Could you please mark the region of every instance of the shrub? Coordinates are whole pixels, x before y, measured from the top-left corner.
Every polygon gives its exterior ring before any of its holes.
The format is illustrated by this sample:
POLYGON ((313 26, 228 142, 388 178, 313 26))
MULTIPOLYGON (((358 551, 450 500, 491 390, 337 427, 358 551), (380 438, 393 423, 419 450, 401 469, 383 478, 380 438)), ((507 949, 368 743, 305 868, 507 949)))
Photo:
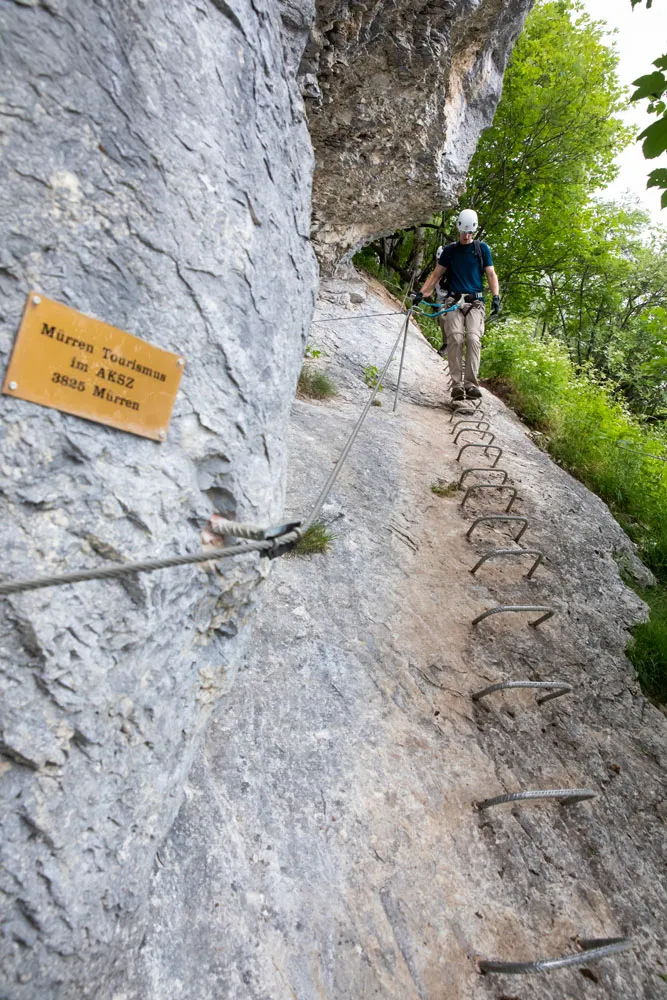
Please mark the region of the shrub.
MULTIPOLYGON (((369 388, 374 389, 378 382, 380 371, 375 365, 368 365, 363 368, 363 372, 365 383, 369 388)), ((383 385, 380 384, 378 387, 378 392, 383 392, 383 385)))
POLYGON ((646 694, 667 699, 667 464, 649 456, 667 456, 667 435, 640 424, 617 398, 613 387, 589 368, 576 372, 562 345, 550 339, 536 339, 523 322, 514 320, 496 326, 489 334, 483 353, 482 376, 500 381, 508 390, 510 402, 528 422, 542 430, 549 453, 606 502, 626 531, 637 542, 642 559, 653 570, 661 586, 642 594, 652 608, 651 622, 637 627, 628 652, 646 694))

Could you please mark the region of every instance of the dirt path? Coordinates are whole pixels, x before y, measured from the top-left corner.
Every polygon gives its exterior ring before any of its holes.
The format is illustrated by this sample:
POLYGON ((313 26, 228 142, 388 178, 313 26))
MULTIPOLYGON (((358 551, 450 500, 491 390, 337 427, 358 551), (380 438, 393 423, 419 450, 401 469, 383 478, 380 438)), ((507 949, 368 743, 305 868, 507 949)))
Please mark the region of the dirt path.
MULTIPOLYGON (((244 669, 217 714, 176 826, 163 850, 153 892, 154 928, 143 949, 134 996, 147 1000, 303 1000, 541 998, 659 998, 665 992, 665 855, 667 720, 640 695, 623 652, 629 626, 644 614, 639 600, 621 582, 615 560, 629 545, 602 503, 548 460, 500 401, 486 394, 484 405, 504 454, 500 462, 519 491, 515 510, 531 520, 521 545, 545 550, 545 565, 527 582, 527 561, 488 562, 474 577, 468 571, 485 550, 512 545, 509 529, 485 526, 468 542, 464 534, 476 515, 501 508, 494 490, 460 508, 461 492, 440 499, 429 488, 438 478, 449 484, 460 476, 444 393, 444 365, 416 331, 410 333, 400 410, 393 416, 388 384, 323 511, 336 537, 329 555, 278 561, 273 568, 244 669), (553 957, 575 950, 574 938, 632 934, 637 946, 631 954, 538 978, 480 977, 474 956, 522 959, 553 957), (590 786, 600 798, 565 809, 553 803, 476 813, 473 802, 508 790, 590 786), (476 706, 469 694, 497 680, 555 677, 575 685, 574 695, 538 707, 527 691, 496 695, 476 706), (529 615, 497 616, 471 628, 474 615, 501 604, 548 604, 557 614, 538 629, 528 627, 529 615)), ((368 392, 361 372, 366 365, 382 367, 401 317, 353 322, 352 317, 396 308, 387 294, 364 297, 360 282, 325 285, 312 337, 341 393, 330 403, 294 403, 287 512, 303 514, 337 457, 368 392)))

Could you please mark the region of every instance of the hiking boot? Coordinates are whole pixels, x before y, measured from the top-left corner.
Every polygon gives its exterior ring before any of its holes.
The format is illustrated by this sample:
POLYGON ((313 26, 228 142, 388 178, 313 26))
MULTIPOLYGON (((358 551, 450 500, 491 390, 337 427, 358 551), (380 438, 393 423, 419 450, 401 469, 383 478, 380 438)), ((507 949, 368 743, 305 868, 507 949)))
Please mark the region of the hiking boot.
POLYGON ((482 398, 482 394, 480 389, 476 386, 471 386, 466 389, 466 394, 467 398, 472 399, 482 398))
POLYGON ((452 401, 463 401, 465 398, 465 393, 463 387, 459 386, 455 386, 451 392, 451 397, 452 401))

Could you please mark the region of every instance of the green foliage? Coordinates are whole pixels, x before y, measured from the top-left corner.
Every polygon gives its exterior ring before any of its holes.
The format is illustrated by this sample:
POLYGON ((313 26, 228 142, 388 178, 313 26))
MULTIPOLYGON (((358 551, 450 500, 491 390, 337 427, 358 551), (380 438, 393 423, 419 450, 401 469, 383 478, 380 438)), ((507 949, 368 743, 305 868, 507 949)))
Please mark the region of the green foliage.
POLYGON ((636 627, 633 631, 633 639, 628 648, 627 655, 635 667, 642 687, 646 694, 663 704, 667 704, 667 590, 653 588, 640 591, 641 596, 651 609, 651 616, 649 621, 636 627))
POLYGON ((418 324, 422 333, 426 339, 436 350, 441 350, 443 341, 442 332, 437 319, 415 313, 413 313, 413 317, 418 324))
POLYGON ((304 357, 308 359, 315 359, 321 357, 323 353, 321 349, 316 348, 310 344, 307 344, 304 353, 304 357))
POLYGON ((314 522, 304 533, 297 543, 292 551, 292 555, 297 556, 302 556, 320 553, 326 553, 329 549, 334 536, 322 522, 314 522))
POLYGON ((527 334, 526 322, 509 319, 491 329, 486 335, 482 361, 482 378, 506 381, 510 388, 510 401, 522 414, 531 425, 539 427, 548 421, 555 405, 560 398, 573 375, 573 366, 563 345, 553 337, 538 339, 527 334))
MULTIPOLYGON (((615 155, 634 138, 618 117, 626 102, 616 74, 616 54, 603 43, 603 26, 590 20, 573 0, 540 0, 529 16, 505 75, 503 95, 492 127, 484 133, 470 167, 467 186, 458 208, 474 205, 480 215, 480 235, 491 245, 502 284, 504 308, 511 315, 532 316, 541 333, 561 338, 577 366, 593 365, 607 378, 616 381, 633 411, 652 420, 667 419, 667 385, 663 375, 667 354, 667 233, 649 225, 648 216, 633 206, 599 204, 592 195, 616 174, 615 155)), ((383 281, 403 274, 418 242, 424 263, 419 281, 432 269, 437 246, 454 238, 453 214, 437 214, 426 227, 382 239, 355 259, 373 265, 383 281)), ((442 341, 437 321, 417 315, 416 319, 428 341, 439 350, 442 341)))
MULTIPOLYGON (((657 120, 649 125, 638 137, 638 141, 643 140, 643 152, 646 159, 653 159, 667 150, 667 78, 667 55, 663 55, 653 62, 656 70, 633 81, 633 85, 637 88, 631 97, 632 101, 648 99, 647 112, 657 115, 657 120)), ((647 187, 657 187, 662 189, 661 208, 667 207, 667 170, 659 168, 649 174, 647 187)), ((633 8, 643 0, 631 0, 633 8)), ((647 9, 651 8, 653 0, 646 0, 647 9)))
POLYGON ((544 431, 544 439, 551 455, 606 501, 617 518, 638 545, 643 561, 651 568, 662 586, 649 597, 653 611, 650 623, 638 627, 630 656, 646 693, 663 699, 667 694, 667 463, 648 456, 667 459, 667 433, 645 428, 629 412, 612 385, 600 377, 592 367, 577 371, 561 344, 551 338, 537 339, 531 326, 516 320, 497 325, 489 333, 482 361, 482 376, 500 381, 508 388, 511 404, 535 426, 544 431))
MULTIPOLYGON (((374 365, 368 365, 363 368, 363 372, 365 383, 369 388, 374 389, 377 385, 380 374, 380 370, 374 365)), ((380 384, 378 387, 378 392, 382 392, 384 387, 380 384)))
POLYGON ((313 369, 309 365, 304 365, 299 376, 297 387, 297 393, 303 396, 320 400, 325 400, 337 395, 337 388, 331 379, 323 372, 313 369))
POLYGON ((480 219, 480 236, 489 242, 501 267, 504 301, 513 311, 524 311, 541 287, 543 273, 567 261, 573 244, 571 230, 580 228, 592 192, 607 185, 617 173, 616 156, 634 137, 618 116, 625 105, 625 95, 616 75, 617 55, 603 43, 601 26, 581 13, 575 2, 553 0, 536 4, 517 43, 505 75, 502 98, 492 127, 484 133, 471 163, 466 190, 459 207, 474 204, 480 219))

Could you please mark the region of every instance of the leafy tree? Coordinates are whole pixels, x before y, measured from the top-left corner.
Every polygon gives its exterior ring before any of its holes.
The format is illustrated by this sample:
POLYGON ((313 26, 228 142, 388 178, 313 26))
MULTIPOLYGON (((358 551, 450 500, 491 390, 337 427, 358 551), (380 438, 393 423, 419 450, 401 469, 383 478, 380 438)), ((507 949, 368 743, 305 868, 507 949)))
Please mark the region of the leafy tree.
MULTIPOLYGON (((643 151, 646 159, 654 159, 667 150, 667 78, 664 73, 667 69, 667 54, 661 56, 652 63, 657 69, 633 81, 633 85, 637 88, 631 98, 632 102, 648 98, 648 112, 657 116, 657 120, 647 127, 637 139, 643 140, 643 151)), ((662 190, 661 203, 662 208, 667 207, 667 168, 657 168, 649 173, 647 188, 656 187, 662 190)), ((643 2, 643 0, 631 0, 632 8, 643 2)), ((651 8, 653 0, 645 0, 647 9, 651 8)))
POLYGON ((633 138, 618 116, 627 101, 616 74, 617 56, 602 40, 602 27, 582 12, 579 4, 568 0, 537 3, 516 46, 505 77, 503 95, 493 126, 483 135, 471 165, 463 203, 474 205, 480 215, 481 235, 491 243, 502 266, 504 297, 510 307, 524 309, 529 305, 534 289, 534 278, 568 261, 574 241, 571 234, 582 229, 592 192, 609 184, 617 172, 616 156, 633 138))
POLYGON ((667 233, 650 225, 647 213, 635 208, 611 204, 591 206, 586 225, 571 244, 571 252, 564 265, 544 272, 535 293, 531 310, 543 332, 556 335, 567 344, 572 357, 579 366, 592 366, 618 386, 635 412, 652 419, 667 418, 666 370, 667 336, 664 325, 667 314, 667 233))
MULTIPOLYGON (((667 234, 651 228, 647 215, 632 205, 600 205, 592 196, 616 175, 616 154, 635 137, 617 116, 627 102, 616 73, 617 55, 603 43, 603 24, 591 21, 575 0, 540 0, 530 14, 506 72, 503 95, 492 127, 483 135, 470 167, 466 190, 457 209, 472 206, 479 212, 482 236, 494 248, 507 313, 532 317, 537 336, 555 335, 566 344, 576 365, 595 368, 618 385, 634 411, 653 420, 667 417, 664 320, 667 315, 667 234)), ((385 275, 393 273, 407 283, 417 270, 422 280, 432 268, 437 246, 456 236, 452 226, 454 211, 435 215, 428 223, 385 239, 366 251, 365 258, 376 253, 385 275)))
POLYGON ((509 308, 525 310, 531 304, 535 283, 544 271, 568 259, 572 232, 580 228, 592 191, 609 183, 616 173, 615 156, 634 137, 617 116, 626 101, 616 75, 617 57, 602 41, 602 28, 585 15, 576 0, 538 0, 516 45, 505 76, 503 94, 493 126, 483 134, 470 167, 465 193, 457 210, 436 216, 416 231, 399 233, 375 247, 382 264, 408 280, 421 261, 421 278, 432 269, 436 248, 457 236, 452 224, 459 208, 473 205, 480 216, 480 238, 490 241, 497 259, 502 262, 503 296, 509 308))

